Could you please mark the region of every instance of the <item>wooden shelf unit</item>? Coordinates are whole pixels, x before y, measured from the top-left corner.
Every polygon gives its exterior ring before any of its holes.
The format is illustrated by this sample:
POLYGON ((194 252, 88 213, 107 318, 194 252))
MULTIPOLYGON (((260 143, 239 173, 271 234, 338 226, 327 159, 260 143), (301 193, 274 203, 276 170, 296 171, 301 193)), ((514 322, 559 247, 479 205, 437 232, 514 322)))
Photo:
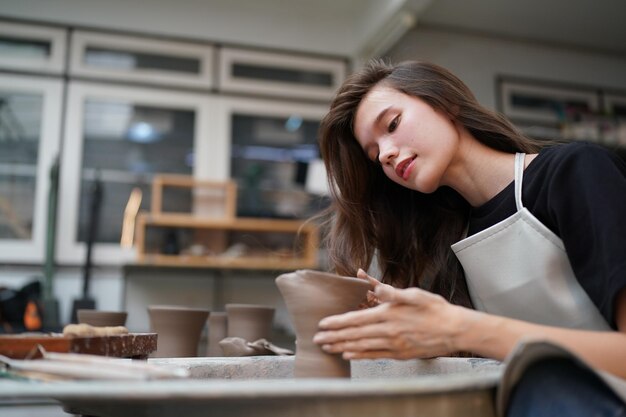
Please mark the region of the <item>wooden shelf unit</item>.
POLYGON ((184 175, 161 174, 153 177, 151 211, 138 213, 135 220, 136 229, 135 238, 138 265, 181 267, 210 267, 219 268, 287 270, 309 268, 316 268, 318 263, 317 254, 319 244, 318 229, 314 223, 301 220, 283 220, 263 218, 236 218, 237 186, 233 180, 223 182, 200 180, 184 175), (163 211, 164 189, 169 187, 190 189, 194 203, 192 211, 184 213, 163 211), (148 229, 160 229, 168 233, 175 229, 174 236, 183 235, 188 238, 182 251, 177 241, 177 254, 164 254, 162 247, 156 248, 154 242, 149 242, 148 229), (199 250, 191 250, 194 245, 199 250))
POLYGON ((283 220, 259 218, 225 218, 217 219, 196 217, 178 214, 154 214, 145 212, 139 214, 137 218, 137 226, 136 243, 138 258, 138 264, 162 266, 197 267, 215 267, 245 269, 262 269, 285 270, 309 268, 314 268, 318 266, 317 252, 319 244, 318 228, 312 223, 299 220, 283 220), (300 250, 295 251, 288 256, 281 252, 272 251, 256 254, 247 254, 240 256, 231 256, 218 254, 206 255, 146 253, 146 231, 148 227, 181 228, 225 232, 239 231, 243 232, 290 233, 301 240, 300 250))

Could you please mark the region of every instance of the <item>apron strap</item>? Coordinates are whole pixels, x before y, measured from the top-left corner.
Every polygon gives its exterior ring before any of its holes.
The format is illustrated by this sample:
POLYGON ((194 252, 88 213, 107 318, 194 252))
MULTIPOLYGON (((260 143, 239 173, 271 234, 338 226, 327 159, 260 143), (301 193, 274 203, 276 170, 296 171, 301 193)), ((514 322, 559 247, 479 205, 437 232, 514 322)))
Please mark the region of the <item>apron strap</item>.
POLYGON ((516 206, 518 211, 523 208, 522 199, 522 188, 524 165, 525 153, 516 153, 515 158, 515 194, 516 206))

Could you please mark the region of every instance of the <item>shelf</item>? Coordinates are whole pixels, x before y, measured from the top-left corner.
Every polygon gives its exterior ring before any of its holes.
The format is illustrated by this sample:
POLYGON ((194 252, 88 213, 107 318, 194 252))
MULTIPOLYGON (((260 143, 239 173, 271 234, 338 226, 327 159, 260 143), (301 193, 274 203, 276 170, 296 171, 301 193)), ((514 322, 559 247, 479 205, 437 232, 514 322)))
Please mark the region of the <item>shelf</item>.
POLYGON ((270 256, 262 257, 251 257, 247 256, 243 257, 198 256, 184 255, 156 255, 146 254, 141 262, 137 263, 141 265, 180 267, 215 268, 250 269, 286 270, 305 269, 313 269, 317 267, 317 261, 314 260, 310 261, 303 259, 288 259, 281 257, 274 257, 270 256))
POLYGON ((196 217, 192 215, 140 213, 137 217, 137 237, 136 241, 138 257, 137 265, 146 265, 182 267, 209 267, 243 269, 261 269, 284 270, 311 268, 317 268, 317 251, 319 242, 317 226, 313 223, 300 220, 287 220, 256 218, 210 218, 196 217), (206 239, 202 242, 199 240, 193 243, 200 243, 207 247, 214 246, 211 254, 169 254, 159 253, 146 247, 148 228, 163 229, 187 230, 193 234, 210 233, 209 237, 201 235, 198 239, 206 239), (243 232, 258 233, 260 237, 276 234, 294 235, 288 238, 292 246, 299 240, 298 249, 272 248, 262 244, 248 252, 234 255, 227 250, 238 243, 229 242, 229 234, 243 232))
POLYGON ((300 227, 307 228, 314 228, 313 224, 308 224, 301 220, 287 220, 279 219, 239 217, 235 218, 217 219, 198 217, 192 215, 178 214, 156 214, 141 213, 147 225, 210 228, 237 230, 271 231, 280 232, 288 232, 297 231, 300 227))

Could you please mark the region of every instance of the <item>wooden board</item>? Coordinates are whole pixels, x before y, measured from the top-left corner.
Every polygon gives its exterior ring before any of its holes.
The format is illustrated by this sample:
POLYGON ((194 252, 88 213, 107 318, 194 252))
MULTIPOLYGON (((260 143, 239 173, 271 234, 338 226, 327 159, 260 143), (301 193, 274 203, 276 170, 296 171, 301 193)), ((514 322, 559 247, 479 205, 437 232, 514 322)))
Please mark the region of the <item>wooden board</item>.
POLYGON ((37 345, 41 345, 47 352, 74 353, 81 353, 114 357, 145 359, 151 353, 157 350, 157 333, 131 333, 126 335, 79 337, 70 337, 59 334, 46 335, 44 334, 0 335, 0 354, 15 359, 24 359, 37 353, 37 345))

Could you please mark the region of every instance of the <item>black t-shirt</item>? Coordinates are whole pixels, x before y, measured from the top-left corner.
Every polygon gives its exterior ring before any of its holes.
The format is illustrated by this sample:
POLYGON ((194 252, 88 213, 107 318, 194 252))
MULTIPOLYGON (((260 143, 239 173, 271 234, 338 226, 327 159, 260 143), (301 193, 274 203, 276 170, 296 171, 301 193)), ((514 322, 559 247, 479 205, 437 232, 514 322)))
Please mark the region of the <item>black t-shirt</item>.
MULTIPOLYGON (((597 145, 577 142, 542 149, 525 169, 523 178, 522 203, 535 217, 562 239, 569 259, 578 281, 610 325, 615 329, 614 310, 615 297, 622 288, 626 288, 626 163, 615 154, 597 145)), ((488 202, 472 211, 468 234, 473 234, 485 229, 512 215, 516 210, 513 182, 488 202)))

